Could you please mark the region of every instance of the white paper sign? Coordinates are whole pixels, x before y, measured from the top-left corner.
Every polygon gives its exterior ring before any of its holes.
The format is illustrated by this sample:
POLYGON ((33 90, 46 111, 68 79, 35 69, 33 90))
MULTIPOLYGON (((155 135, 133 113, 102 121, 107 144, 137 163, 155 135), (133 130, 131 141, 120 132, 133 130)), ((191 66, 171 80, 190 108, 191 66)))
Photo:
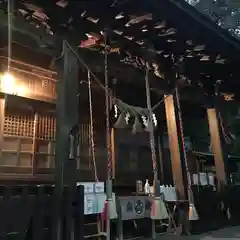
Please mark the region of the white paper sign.
POLYGON ((209 175, 209 183, 211 186, 215 186, 214 175, 210 174, 209 175))
POLYGON ((87 194, 94 193, 94 183, 92 182, 84 182, 79 184, 84 186, 84 193, 87 194))
POLYGON ((82 185, 84 186, 84 213, 85 215, 96 214, 102 213, 104 208, 104 203, 106 199, 106 196, 104 192, 104 182, 77 182, 77 186, 82 185))
POLYGON ((86 215, 93 214, 94 212, 94 195, 92 195, 88 194, 90 195, 85 195, 84 198, 84 214, 86 215))
POLYGON ((203 186, 208 185, 207 176, 207 174, 202 172, 200 174, 199 172, 200 184, 201 185, 203 186))
POLYGON ((106 199, 106 195, 104 194, 96 194, 95 197, 95 213, 102 213, 104 209, 104 204, 106 199))
POLYGON ((82 185, 84 186, 84 192, 85 194, 96 193, 104 193, 104 182, 77 182, 77 186, 82 185))
POLYGON ((85 215, 96 214, 102 213, 104 209, 104 203, 106 199, 106 198, 105 194, 86 194, 84 198, 84 213, 85 215))
POLYGON ((198 185, 199 183, 199 179, 198 174, 193 174, 193 185, 198 185))
POLYGON ((104 193, 104 182, 97 182, 94 184, 95 186, 94 185, 95 193, 104 193))

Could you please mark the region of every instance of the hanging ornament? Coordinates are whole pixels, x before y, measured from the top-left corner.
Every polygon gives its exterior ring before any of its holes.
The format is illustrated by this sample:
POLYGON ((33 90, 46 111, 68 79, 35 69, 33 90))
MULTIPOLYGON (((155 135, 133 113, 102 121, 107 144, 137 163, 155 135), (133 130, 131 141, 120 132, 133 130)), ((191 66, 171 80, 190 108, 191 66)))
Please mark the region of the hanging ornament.
POLYGON ((117 118, 119 114, 118 113, 118 108, 116 104, 114 106, 114 117, 117 118))
POLYGON ((127 124, 129 124, 130 116, 130 114, 128 113, 126 113, 125 120, 127 124))
POLYGON ((145 129, 143 129, 147 132, 150 132, 151 130, 151 125, 149 121, 149 119, 147 119, 147 123, 145 129))
POLYGON ((152 116, 154 127, 158 126, 157 125, 157 119, 155 114, 153 112, 152 116))
POLYGON ((117 100, 117 104, 115 112, 115 116, 119 116, 116 121, 114 125, 114 127, 119 128, 129 128, 129 126, 133 126, 132 131, 133 133, 146 131, 150 132, 149 125, 150 118, 151 118, 153 123, 153 128, 154 130, 157 126, 157 120, 156 116, 153 112, 151 117, 150 117, 149 112, 147 109, 135 106, 132 106, 125 103, 119 99, 115 99, 117 100), (118 112, 120 112, 120 115, 117 114, 117 108, 119 109, 118 112))
POLYGON ((147 127, 148 125, 148 120, 146 116, 142 116, 141 119, 142 117, 144 127, 147 127))
MULTIPOLYGON (((142 116, 143 124, 145 128, 143 129, 148 132, 152 131, 151 130, 150 128, 151 126, 150 121, 150 117, 147 118, 146 116, 142 116)), ((156 116, 153 112, 152 116, 153 126, 154 129, 153 130, 157 127, 157 121, 156 116)))
POLYGON ((112 107, 112 110, 111 108, 109 119, 110 117, 110 126, 113 127, 116 122, 121 114, 121 112, 118 106, 119 105, 114 104, 112 107))
POLYGON ((128 115, 123 113, 121 113, 114 125, 115 128, 127 128, 128 124, 128 122, 130 117, 129 113, 128 115))
POLYGON ((135 120, 132 128, 132 133, 135 134, 138 132, 143 132, 143 128, 142 124, 139 119, 139 116, 135 116, 135 120))

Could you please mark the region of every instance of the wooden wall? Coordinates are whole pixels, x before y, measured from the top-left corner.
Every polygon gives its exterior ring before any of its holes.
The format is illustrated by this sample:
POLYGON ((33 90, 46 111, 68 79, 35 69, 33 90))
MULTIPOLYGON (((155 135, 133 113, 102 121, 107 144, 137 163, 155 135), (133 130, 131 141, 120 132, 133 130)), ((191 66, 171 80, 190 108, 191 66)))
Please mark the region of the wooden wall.
MULTIPOLYGON (((54 113, 35 112, 31 109, 22 109, 17 111, 16 108, 8 108, 5 110, 4 123, 4 137, 1 151, 2 155, 0 163, 0 179, 2 175, 14 176, 31 176, 48 175, 53 173, 55 154, 55 137, 56 121, 54 113)), ((151 178, 152 172, 151 156, 148 138, 148 134, 144 133, 133 135, 129 130, 117 130, 115 135, 116 163, 116 178, 122 184, 134 184, 137 179, 143 180, 147 177, 151 178)), ((77 166, 80 173, 79 178, 86 181, 94 180, 90 138, 90 133, 89 116, 86 112, 86 116, 81 118, 80 127, 80 136, 78 148, 77 166)), ((97 111, 94 115, 94 136, 96 163, 99 180, 106 180, 107 153, 106 148, 106 134, 104 116, 101 112, 102 118, 96 117, 97 111)))

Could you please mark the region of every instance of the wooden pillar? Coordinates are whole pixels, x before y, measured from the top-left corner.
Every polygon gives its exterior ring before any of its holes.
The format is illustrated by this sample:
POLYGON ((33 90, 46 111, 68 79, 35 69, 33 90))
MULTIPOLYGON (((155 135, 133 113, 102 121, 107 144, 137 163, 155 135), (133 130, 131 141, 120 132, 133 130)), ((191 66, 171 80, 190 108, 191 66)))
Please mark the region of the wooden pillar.
MULTIPOLYGON (((61 205, 63 193, 63 189, 65 185, 69 185, 68 192, 69 202, 72 201, 72 197, 77 193, 73 193, 76 189, 76 158, 77 146, 76 135, 79 131, 78 127, 79 123, 79 107, 78 103, 79 95, 79 71, 78 60, 75 53, 72 51, 72 47, 65 41, 62 42, 62 51, 61 56, 57 58, 56 64, 58 72, 58 79, 56 89, 57 95, 56 108, 57 112, 56 121, 56 142, 55 153, 56 151, 55 160, 55 181, 56 185, 54 195, 54 201, 51 237, 53 239, 67 239, 71 238, 71 232, 70 221, 66 220, 67 226, 63 232, 61 220, 61 205)), ((83 229, 82 224, 78 228, 83 229)), ((77 49, 73 50, 77 53, 77 49)))
MULTIPOLYGON (((214 159, 216 171, 216 175, 218 182, 218 188, 219 190, 227 184, 229 178, 227 174, 227 168, 225 160, 227 160, 228 159, 224 159, 224 154, 220 128, 220 124, 217 109, 213 107, 211 107, 207 109, 208 122, 210 135, 212 152, 214 155, 214 159)), ((225 157, 227 158, 227 154, 225 157)))
POLYGON ((0 159, 2 156, 2 152, 4 140, 4 127, 5 111, 5 105, 6 101, 4 96, 0 96, 0 159))
POLYGON ((182 200, 186 199, 186 191, 184 186, 183 167, 181 155, 182 155, 183 148, 181 148, 181 144, 179 140, 180 137, 178 119, 178 115, 176 107, 176 100, 175 91, 174 93, 167 96, 165 96, 165 109, 167 124, 168 134, 170 153, 172 166, 172 170, 174 183, 179 195, 179 198, 182 200))
MULTIPOLYGON (((56 127, 56 147, 55 168, 55 172, 56 184, 61 188, 65 184, 72 182, 76 173, 76 168, 74 172, 73 165, 74 157, 70 157, 70 135, 73 130, 78 126, 79 122, 79 107, 78 103, 79 95, 79 80, 78 75, 79 71, 78 60, 75 54, 72 50, 68 43, 64 41, 62 49, 62 56, 56 63, 58 71, 59 80, 57 82, 57 101, 56 106, 57 110, 56 127)), ((74 147, 74 154, 77 150, 75 145, 74 147)))

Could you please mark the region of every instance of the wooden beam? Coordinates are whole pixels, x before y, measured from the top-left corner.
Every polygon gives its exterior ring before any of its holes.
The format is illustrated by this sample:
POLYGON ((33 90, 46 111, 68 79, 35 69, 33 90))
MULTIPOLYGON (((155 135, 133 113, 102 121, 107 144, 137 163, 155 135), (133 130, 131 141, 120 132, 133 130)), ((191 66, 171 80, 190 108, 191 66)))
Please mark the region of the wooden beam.
MULTIPOLYGON (((42 53, 51 56, 55 58, 61 54, 61 50, 60 48, 62 40, 67 40, 82 59, 90 69, 94 72, 103 72, 103 65, 104 59, 102 55, 97 51, 92 51, 85 49, 75 48, 77 42, 79 44, 81 39, 73 36, 62 35, 57 33, 57 34, 53 36, 49 34, 47 34, 43 28, 37 28, 29 23, 25 22, 20 16, 13 18, 12 24, 13 32, 12 37, 12 41, 24 46, 26 46, 37 52, 35 53, 42 53)), ((143 74, 140 70, 128 65, 124 64, 120 62, 122 56, 114 55, 109 54, 109 75, 115 76, 121 80, 128 81, 132 81, 132 79, 139 79, 136 82, 137 85, 141 84, 140 78, 143 78, 143 74)), ((162 90, 167 89, 167 83, 166 83, 157 77, 152 74, 150 76, 150 80, 152 87, 156 87, 162 90)), ((0 17, 0 28, 2 31, 2 36, 7 40, 6 33, 8 24, 7 17, 4 13, 0 17)))
MULTIPOLYGON (((48 55, 55 56, 56 56, 56 52, 52 49, 50 48, 56 44, 56 37, 46 33, 44 28, 37 28, 29 23, 25 21, 24 21, 22 17, 18 16, 19 17, 13 17, 12 20, 12 30, 13 34, 12 37, 13 37, 12 41, 21 41, 19 42, 24 41, 25 45, 27 45, 31 46, 37 50, 35 51, 40 51, 48 55)), ((2 13, 0 15, 0 26, 1 30, 5 35, 6 36, 6 31, 8 27, 8 18, 6 14, 2 13)))
POLYGON ((171 5, 173 6, 187 15, 195 22, 206 29, 208 32, 212 32, 215 36, 219 37, 222 41, 223 44, 225 41, 225 46, 229 45, 230 47, 231 45, 231 50, 240 51, 240 46, 239 41, 218 26, 212 21, 202 16, 202 14, 197 10, 190 6, 184 1, 180 2, 175 0, 170 0, 171 5))

